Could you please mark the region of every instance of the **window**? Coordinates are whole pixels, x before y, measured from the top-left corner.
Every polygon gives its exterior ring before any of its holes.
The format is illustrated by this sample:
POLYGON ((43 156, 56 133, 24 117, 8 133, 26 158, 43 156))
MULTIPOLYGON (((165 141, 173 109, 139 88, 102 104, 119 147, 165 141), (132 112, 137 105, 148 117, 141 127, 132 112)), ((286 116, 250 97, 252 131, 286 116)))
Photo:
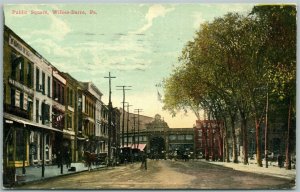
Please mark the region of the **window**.
POLYGON ((24 131, 22 131, 18 129, 16 131, 16 146, 15 148, 17 156, 16 154, 15 158, 17 158, 14 160, 18 161, 22 161, 23 159, 23 155, 24 157, 28 156, 26 154, 27 150, 25 150, 26 144, 24 140, 25 134, 24 136, 24 131))
POLYGON ((169 138, 171 140, 176 140, 176 135, 170 135, 169 138))
POLYGON ((50 136, 51 135, 47 134, 45 136, 45 159, 48 160, 50 159, 50 136))
POLYGON ((191 135, 186 135, 186 140, 193 140, 193 136, 191 135))
POLYGON ((27 107, 27 111, 30 112, 32 107, 32 98, 29 98, 28 96, 27 107))
POLYGON ((50 116, 50 106, 46 104, 43 102, 42 105, 42 124, 49 124, 50 116))
POLYGON ((36 122, 39 123, 39 100, 36 100, 36 122))
POLYGON ((70 115, 68 115, 67 122, 67 128, 72 128, 72 116, 70 115))
POLYGON ((15 80, 16 80, 16 75, 17 67, 17 63, 15 62, 17 58, 17 57, 16 53, 12 52, 11 55, 11 67, 12 65, 11 78, 15 80))
POLYGON ((65 105, 64 96, 65 96, 64 91, 64 87, 62 85, 62 100, 61 100, 63 105, 64 103, 65 105))
POLYGON ((11 102, 11 106, 15 106, 15 89, 11 89, 11 98, 10 96, 11 102))
POLYGON ((22 59, 20 59, 19 63, 20 77, 20 82, 24 83, 24 60, 22 59))
POLYGON ((20 108, 23 109, 24 105, 24 93, 20 93, 20 108))
POLYGON ((184 140, 184 135, 178 135, 178 140, 184 140))
POLYGON ((51 97, 50 90, 51 84, 51 80, 49 76, 48 77, 48 82, 47 87, 48 89, 47 94, 48 92, 48 97, 51 97))
POLYGON ((45 74, 46 73, 42 72, 42 92, 45 96, 45 74))
POLYGON ((57 100, 60 104, 61 102, 61 86, 58 82, 57 84, 57 96, 56 94, 57 100))
POLYGON ((39 73, 40 73, 38 68, 36 68, 36 90, 39 91, 39 73))
POLYGON ((70 94, 69 87, 67 87, 67 103, 69 106, 70 102, 70 94))
POLYGON ((32 85, 32 77, 31 77, 32 63, 30 62, 28 62, 27 71, 26 75, 27 77, 27 83, 28 87, 31 87, 32 85))
POLYGON ((56 81, 53 81, 53 92, 52 90, 53 96, 53 98, 56 102, 57 94, 57 89, 56 91, 57 87, 56 81))
POLYGON ((70 106, 74 107, 73 106, 73 91, 74 90, 70 89, 70 106))

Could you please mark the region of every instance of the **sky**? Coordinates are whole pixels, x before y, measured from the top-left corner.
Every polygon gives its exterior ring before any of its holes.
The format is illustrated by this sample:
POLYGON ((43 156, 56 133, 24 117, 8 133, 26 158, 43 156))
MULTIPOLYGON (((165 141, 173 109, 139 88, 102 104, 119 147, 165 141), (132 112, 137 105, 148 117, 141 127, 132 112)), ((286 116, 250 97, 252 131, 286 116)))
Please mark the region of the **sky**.
POLYGON ((122 107, 123 93, 117 86, 132 86, 126 93, 125 101, 130 103, 130 113, 135 109, 143 109, 141 114, 152 117, 159 113, 171 128, 191 128, 195 123, 196 117, 191 111, 186 114, 182 112, 173 117, 168 112, 162 110, 163 103, 158 100, 158 91, 163 96, 163 88, 154 86, 160 83, 171 74, 174 67, 179 65, 178 58, 187 42, 192 40, 201 23, 213 21, 215 17, 220 17, 229 12, 239 12, 245 15, 251 11, 253 4, 205 4, 201 3, 157 4, 142 4, 134 3, 124 4, 118 3, 110 4, 40 4, 26 5, 18 4, 4 5, 4 23, 59 70, 68 73, 79 81, 92 81, 103 94, 103 102, 108 104, 109 83, 106 77, 109 73, 116 78, 112 79, 112 102, 114 107, 122 107), (54 14, 54 10, 60 10, 62 14, 54 14), (86 14, 73 14, 81 12, 86 14))

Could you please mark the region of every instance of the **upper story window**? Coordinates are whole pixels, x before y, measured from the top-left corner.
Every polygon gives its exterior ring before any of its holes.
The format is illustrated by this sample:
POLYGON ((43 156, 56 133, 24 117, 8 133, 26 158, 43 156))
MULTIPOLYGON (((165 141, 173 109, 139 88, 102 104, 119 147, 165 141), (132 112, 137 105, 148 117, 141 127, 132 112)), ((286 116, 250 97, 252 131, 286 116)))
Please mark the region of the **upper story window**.
POLYGON ((24 59, 20 59, 18 66, 19 64, 19 76, 20 74, 19 79, 22 84, 23 82, 24 84, 24 59))
POLYGON ((63 106, 65 103, 65 99, 64 98, 65 96, 64 91, 64 87, 62 85, 62 90, 61 94, 62 92, 61 99, 63 106))
POLYGON ((20 55, 18 55, 14 52, 12 52, 11 55, 11 66, 12 68, 11 73, 11 77, 12 79, 20 81, 22 83, 24 83, 24 58, 20 55))
POLYGON ((178 140, 184 140, 184 135, 178 135, 178 140))
POLYGON ((69 106, 73 107, 73 90, 71 88, 67 88, 67 102, 69 106))
POLYGON ((57 101, 57 98, 56 100, 57 96, 57 85, 56 81, 53 81, 53 91, 52 89, 53 100, 57 101))
POLYGON ((48 77, 47 89, 47 93, 48 97, 51 97, 50 89, 51 85, 51 80, 49 76, 48 77))
POLYGON ((39 91, 40 89, 40 83, 39 78, 40 80, 39 76, 40 78, 40 72, 39 68, 36 68, 36 90, 39 91))
POLYGON ((42 92, 45 96, 45 74, 46 73, 42 72, 42 92))
POLYGON ((30 62, 28 62, 27 66, 27 70, 26 74, 27 78, 27 83, 28 87, 32 87, 32 65, 34 65, 30 62))
POLYGON ((169 139, 172 140, 176 140, 176 135, 169 135, 169 139))
POLYGON ((10 97, 11 101, 11 105, 14 106, 15 106, 15 89, 11 89, 11 96, 10 97))
POLYGON ((191 135, 186 135, 186 140, 193 140, 193 136, 191 135))

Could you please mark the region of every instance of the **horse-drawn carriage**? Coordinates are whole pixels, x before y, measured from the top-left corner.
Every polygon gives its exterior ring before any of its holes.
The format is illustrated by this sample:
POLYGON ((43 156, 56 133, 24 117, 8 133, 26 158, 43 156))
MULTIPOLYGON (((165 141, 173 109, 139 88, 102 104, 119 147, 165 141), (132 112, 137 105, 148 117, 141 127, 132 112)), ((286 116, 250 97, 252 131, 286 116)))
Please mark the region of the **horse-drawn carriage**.
POLYGON ((89 170, 91 169, 91 165, 107 165, 107 153, 98 153, 98 154, 87 152, 89 151, 84 151, 84 160, 87 167, 88 165, 89 170))

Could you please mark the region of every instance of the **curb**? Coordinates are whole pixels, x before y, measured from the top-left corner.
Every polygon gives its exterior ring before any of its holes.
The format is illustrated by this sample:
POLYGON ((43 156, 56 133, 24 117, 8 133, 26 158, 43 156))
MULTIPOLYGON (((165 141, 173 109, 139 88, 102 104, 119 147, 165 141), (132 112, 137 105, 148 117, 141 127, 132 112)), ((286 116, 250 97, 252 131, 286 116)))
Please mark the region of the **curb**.
MULTIPOLYGON (((15 186, 9 187, 4 187, 3 185, 3 189, 17 189, 22 186, 29 184, 36 184, 53 179, 66 176, 78 174, 80 173, 89 171, 88 168, 87 170, 83 170, 74 172, 72 172, 65 174, 58 175, 42 178, 36 180, 19 182, 19 183, 17 182, 13 185, 15 186)), ((90 170, 91 171, 103 169, 106 169, 110 167, 107 166, 103 166, 105 167, 97 167, 90 170)))
MULTIPOLYGON (((284 175, 279 173, 267 172, 257 171, 259 172, 253 172, 253 171, 241 168, 237 168, 229 166, 228 166, 225 164, 220 164, 212 162, 206 161, 205 162, 212 164, 217 165, 228 168, 232 168, 234 170, 240 171, 244 172, 253 173, 257 174, 270 176, 277 177, 290 180, 293 181, 297 180, 296 179, 296 173, 295 175, 287 176, 289 175, 284 175)), ((249 168, 251 168, 250 165, 249 168)))

